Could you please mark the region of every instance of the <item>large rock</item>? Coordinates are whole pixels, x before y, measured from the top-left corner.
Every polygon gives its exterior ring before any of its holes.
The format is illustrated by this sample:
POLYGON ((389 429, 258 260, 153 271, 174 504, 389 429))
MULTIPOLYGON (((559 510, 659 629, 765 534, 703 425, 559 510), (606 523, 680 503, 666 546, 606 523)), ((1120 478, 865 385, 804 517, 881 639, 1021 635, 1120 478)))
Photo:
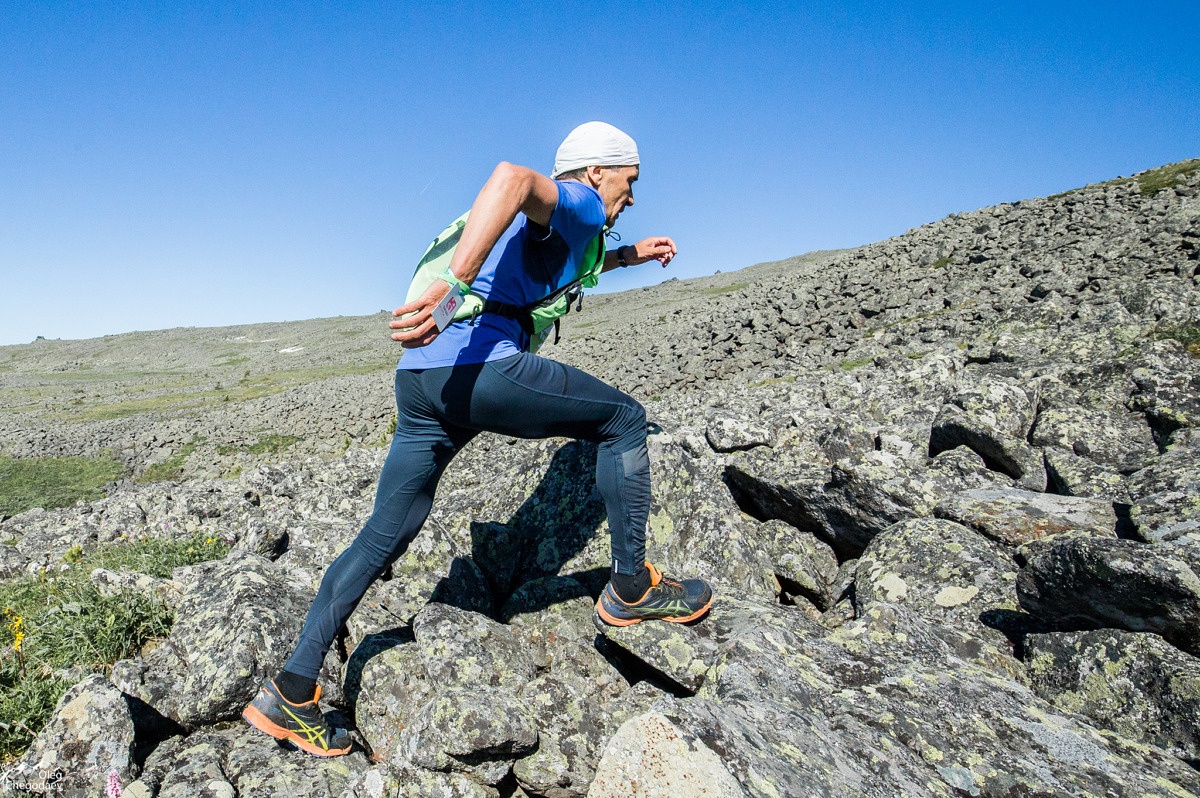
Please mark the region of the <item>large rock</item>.
POLYGON ((998 542, 1015 547, 1031 541, 1054 535, 1079 535, 1111 538, 1116 536, 1117 518, 1110 502, 1082 497, 1057 496, 1014 489, 978 489, 966 491, 943 499, 935 509, 936 515, 968 527, 998 542))
POLYGON ((141 777, 126 790, 129 796, 232 798, 241 795, 290 796, 310 796, 314 798, 339 798, 356 777, 368 769, 367 757, 357 750, 343 757, 328 759, 312 757, 280 746, 274 740, 241 723, 220 730, 196 732, 186 737, 174 737, 158 746, 148 757, 141 777))
POLYGON ((1036 397, 1032 397, 1021 387, 1008 380, 984 377, 976 385, 959 391, 942 408, 932 425, 929 447, 932 454, 966 445, 983 457, 990 467, 1019 481, 1022 487, 1037 491, 1045 490, 1046 476, 1042 456, 1026 441, 1035 415, 1036 397))
POLYGON ((1130 515, 1139 536, 1146 541, 1167 541, 1200 529, 1200 432, 1188 428, 1176 434, 1169 449, 1153 463, 1128 477, 1128 485, 1133 504, 1130 515))
POLYGON ((963 641, 901 607, 876 602, 861 618, 825 635, 760 625, 727 639, 721 659, 698 696, 658 708, 673 724, 721 755, 722 765, 751 796, 900 794, 914 796, 1038 794, 1188 795, 1200 788, 1200 775, 1164 752, 1100 733, 1078 720, 1058 712, 1012 678, 962 659, 956 650, 963 641))
POLYGON ((649 446, 652 474, 652 498, 647 533, 648 557, 669 574, 681 578, 704 578, 712 583, 716 592, 734 593, 769 598, 777 594, 770 549, 761 541, 757 523, 745 516, 721 480, 721 472, 713 463, 690 456, 672 434, 660 433, 650 437, 649 446))
POLYGON ((1037 418, 1029 436, 1030 443, 1039 448, 1054 447, 1067 450, 1096 464, 1120 473, 1129 473, 1149 464, 1159 453, 1151 429, 1143 414, 1131 412, 1126 408, 1135 386, 1128 367, 1121 363, 1093 362, 1084 367, 1070 366, 1057 378, 1044 378, 1039 381, 1040 394, 1037 418))
POLYGON ((903 605, 935 624, 961 630, 987 640, 1005 652, 1010 648, 1004 633, 983 623, 982 619, 1001 611, 1016 611, 1016 564, 1002 547, 966 527, 944 520, 923 519, 895 525, 877 536, 857 563, 855 585, 855 601, 860 616, 873 601, 903 605))
POLYGON ((670 794, 682 798, 741 798, 747 794, 716 753, 701 740, 678 726, 661 713, 651 712, 627 721, 607 745, 596 775, 587 794, 587 798, 637 798, 670 794))
POLYGON ((731 456, 726 478, 743 507, 759 518, 780 520, 801 530, 811 532, 831 546, 841 560, 858 557, 874 537, 895 522, 930 516, 942 498, 968 489, 1012 484, 1010 477, 990 471, 978 455, 956 447, 930 459, 906 446, 882 447, 882 438, 861 424, 846 422, 831 429, 819 443, 804 435, 768 453, 759 449, 731 456))
POLYGON ((839 598, 837 587, 839 566, 832 548, 811 533, 796 529, 779 521, 769 521, 758 535, 765 545, 773 566, 776 578, 780 584, 781 594, 794 598, 803 597, 821 611, 829 610, 839 598))
POLYGON ((213 565, 185 591, 178 604, 175 621, 168 639, 142 659, 121 661, 113 667, 113 680, 122 690, 141 699, 162 714, 188 727, 236 719, 266 678, 273 677, 282 666, 294 647, 312 596, 285 578, 275 564, 259 555, 237 552, 213 565))
POLYGON ((1137 387, 1131 402, 1133 408, 1146 413, 1153 422, 1160 437, 1164 439, 1180 427, 1200 427, 1200 367, 1195 356, 1183 347, 1178 341, 1169 339, 1158 342, 1151 348, 1141 366, 1134 371, 1132 378, 1137 387))
POLYGON ((429 604, 413 621, 414 642, 394 644, 369 659, 359 678, 360 690, 356 697, 357 724, 378 759, 390 761, 394 766, 463 772, 484 783, 495 784, 506 776, 515 760, 534 750, 538 735, 527 706, 516 699, 521 688, 535 676, 535 666, 526 648, 509 628, 476 613, 441 604, 429 604))
POLYGON ((1050 624, 1068 629, 1097 626, 1158 633, 1178 648, 1200 655, 1200 579, 1183 560, 1163 553, 1155 546, 1132 541, 1073 538, 1031 545, 1024 551, 1028 562, 1021 568, 1017 585, 1021 606, 1050 624))
POLYGON ((102 676, 93 674, 67 690, 60 699, 50 720, 18 763, 5 771, 0 787, 26 785, 31 793, 49 793, 67 798, 90 798, 104 793, 109 782, 128 784, 138 771, 134 758, 135 731, 133 718, 126 697, 102 676))
POLYGON ((533 794, 557 798, 585 795, 604 747, 621 722, 647 709, 663 692, 644 680, 630 687, 627 676, 613 664, 619 659, 609 646, 598 645, 592 619, 594 601, 579 582, 565 577, 550 577, 523 584, 505 606, 504 617, 509 618, 512 630, 527 646, 539 674, 520 691, 519 700, 533 713, 538 732, 538 749, 514 763, 513 772, 518 782, 533 794))
MULTIPOLYGON (((587 667, 573 667, 573 663, 567 661, 553 671, 532 681, 520 694, 521 701, 532 710, 538 730, 537 749, 515 763, 513 772, 519 784, 531 793, 549 798, 580 798, 587 793, 606 745, 617 731, 621 723, 649 708, 663 693, 645 681, 627 688, 625 682, 590 674, 587 667)), ((590 659, 581 652, 577 662, 587 663, 590 659)))
POLYGON ((1115 504, 1130 505, 1131 500, 1125 476, 1114 470, 1098 464, 1069 450, 1051 446, 1043 449, 1048 477, 1048 490, 1061 495, 1107 499, 1115 504))
POLYGON ((644 622, 624 627, 614 627, 598 622, 604 637, 625 651, 627 655, 640 661, 651 671, 667 679, 683 691, 695 693, 703 683, 707 671, 716 658, 717 648, 700 628, 665 622, 644 622))
POLYGON ((1183 654, 1155 635, 1107 629, 1087 632, 1031 635, 1025 639, 1026 653, 1035 692, 1062 710, 1086 715, 1097 727, 1111 730, 1128 739, 1159 747, 1182 759, 1200 762, 1200 659, 1183 654))

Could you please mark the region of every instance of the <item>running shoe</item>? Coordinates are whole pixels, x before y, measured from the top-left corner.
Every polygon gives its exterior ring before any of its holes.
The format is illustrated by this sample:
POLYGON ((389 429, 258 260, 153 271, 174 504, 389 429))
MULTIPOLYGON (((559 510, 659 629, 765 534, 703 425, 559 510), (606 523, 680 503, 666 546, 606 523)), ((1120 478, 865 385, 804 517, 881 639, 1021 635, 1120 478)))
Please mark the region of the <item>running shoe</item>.
POLYGON ((342 755, 350 751, 352 743, 347 730, 329 726, 318 706, 321 690, 318 684, 313 700, 299 704, 288 702, 280 693, 273 680, 268 680, 252 703, 245 708, 242 714, 243 718, 254 727, 278 740, 291 743, 309 754, 326 757, 342 755))
POLYGON ((706 581, 698 579, 678 580, 665 576, 653 564, 646 562, 651 576, 651 586, 638 601, 630 603, 621 600, 611 582, 605 588, 596 604, 596 616, 610 626, 626 626, 653 619, 685 624, 706 614, 712 603, 713 595, 711 587, 706 581))

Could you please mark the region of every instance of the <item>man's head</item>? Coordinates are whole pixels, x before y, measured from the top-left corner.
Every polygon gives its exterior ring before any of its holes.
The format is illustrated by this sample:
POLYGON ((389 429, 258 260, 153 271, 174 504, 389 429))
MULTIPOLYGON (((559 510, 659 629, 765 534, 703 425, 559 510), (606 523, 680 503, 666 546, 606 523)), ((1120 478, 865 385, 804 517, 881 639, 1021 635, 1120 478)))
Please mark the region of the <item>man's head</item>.
POLYGON ((640 159, 636 144, 632 138, 614 126, 601 122, 589 122, 575 128, 558 147, 552 176, 556 179, 572 179, 593 186, 600 194, 605 206, 607 224, 611 227, 625 207, 634 204, 632 185, 638 178, 640 159))

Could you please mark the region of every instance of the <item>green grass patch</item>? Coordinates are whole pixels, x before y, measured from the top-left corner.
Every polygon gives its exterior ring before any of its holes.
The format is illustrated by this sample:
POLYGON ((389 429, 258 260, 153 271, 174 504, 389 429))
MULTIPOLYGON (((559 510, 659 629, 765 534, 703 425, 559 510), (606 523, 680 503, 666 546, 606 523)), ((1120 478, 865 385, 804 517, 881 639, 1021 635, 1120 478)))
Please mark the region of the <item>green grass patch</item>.
POLYGON ((242 452, 255 455, 266 454, 279 454, 303 439, 297 436, 278 434, 270 434, 258 439, 254 444, 248 446, 232 445, 222 445, 217 447, 218 453, 226 456, 242 452))
POLYGON ((848 372, 873 363, 874 357, 867 357, 865 358, 841 361, 837 366, 843 371, 848 372))
POLYGON ((57 702, 73 682, 57 674, 67 668, 102 671, 118 660, 135 655, 148 641, 166 636, 173 621, 170 609, 160 602, 137 592, 106 597, 90 582, 89 575, 97 567, 169 576, 173 568, 219 558, 229 551, 228 543, 211 538, 196 537, 182 540, 150 540, 99 547, 62 571, 53 571, 0 583, 0 738, 0 760, 9 760, 21 754, 48 720, 57 702))
POLYGON ((198 442, 194 441, 181 447, 166 460, 149 466, 139 475, 135 478, 134 482, 145 483, 164 481, 177 481, 182 478, 182 471, 187 459, 196 449, 198 442))
POLYGON ((947 256, 943 256, 931 263, 929 268, 934 269, 944 268, 954 263, 954 258, 947 256))
POLYGON ((718 286, 704 289, 700 292, 703 296, 710 297, 727 295, 735 293, 749 287, 749 283, 739 282, 723 287, 718 286))
POLYGON ((1200 325, 1193 324, 1164 326, 1156 329, 1152 336, 1153 340, 1164 340, 1169 339, 1178 341, 1192 356, 1200 356, 1200 325))
POLYGON ((749 387, 752 388, 758 388, 778 384, 787 384, 796 382, 796 378, 793 374, 780 377, 767 379, 751 383, 749 387))
POLYGON ((1137 176, 1140 191, 1145 197, 1167 188, 1172 188, 1182 183, 1187 177, 1200 169, 1200 159, 1191 160, 1154 169, 1137 176))
POLYGON ((129 543, 117 543, 100 546, 80 558, 80 567, 88 573, 97 567, 115 571, 134 572, 167 579, 175 568, 222 558, 230 551, 230 544, 223 539, 210 536, 197 535, 187 539, 166 539, 152 538, 129 543))
POLYGON ((11 516, 36 507, 49 509, 70 506, 80 499, 91 500, 102 498, 104 485, 122 477, 126 472, 125 466, 117 460, 106 457, 55 457, 19 459, 0 457, 0 516, 11 516))

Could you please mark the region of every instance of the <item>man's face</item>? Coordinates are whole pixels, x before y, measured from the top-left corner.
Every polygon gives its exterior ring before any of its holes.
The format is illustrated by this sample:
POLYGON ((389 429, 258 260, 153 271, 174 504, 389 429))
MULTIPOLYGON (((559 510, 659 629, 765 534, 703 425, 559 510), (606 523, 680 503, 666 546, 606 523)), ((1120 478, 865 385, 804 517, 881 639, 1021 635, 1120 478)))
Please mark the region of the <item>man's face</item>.
POLYGON ((619 215, 625 208, 634 204, 633 189, 633 184, 638 178, 640 169, 637 165, 601 168, 599 178, 599 183, 596 188, 605 205, 607 223, 610 228, 615 224, 619 215))

